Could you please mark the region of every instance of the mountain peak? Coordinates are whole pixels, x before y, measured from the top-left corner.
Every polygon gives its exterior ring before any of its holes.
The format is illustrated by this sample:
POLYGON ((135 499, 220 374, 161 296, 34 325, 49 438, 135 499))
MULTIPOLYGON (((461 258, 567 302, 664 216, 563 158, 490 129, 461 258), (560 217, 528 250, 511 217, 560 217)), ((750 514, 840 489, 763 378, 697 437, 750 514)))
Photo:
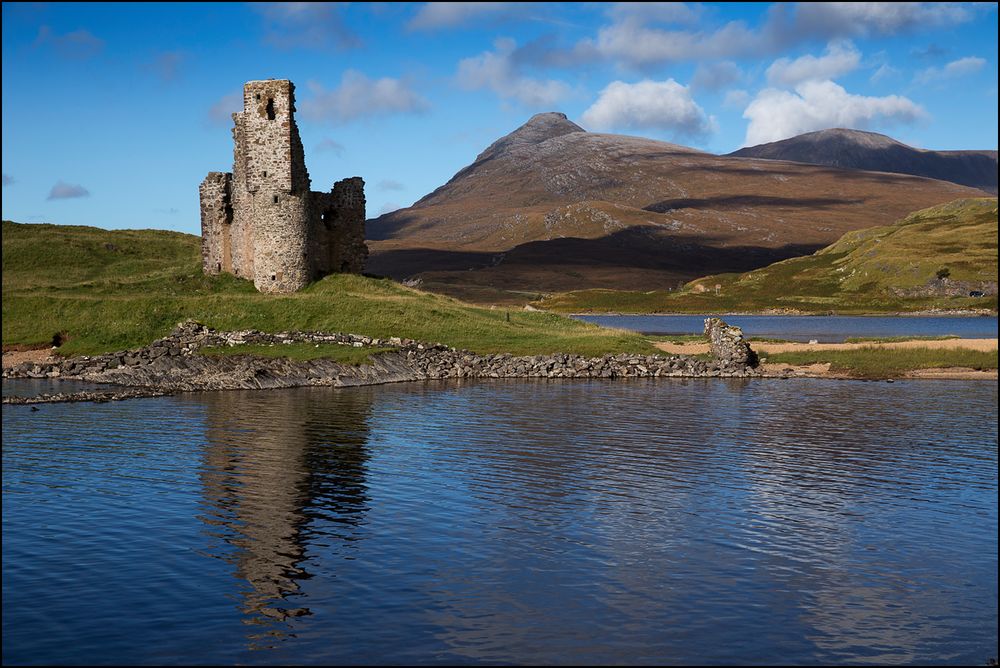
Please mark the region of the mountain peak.
POLYGON ((845 128, 832 128, 803 134, 790 139, 817 142, 843 141, 870 148, 881 148, 904 144, 888 136, 874 132, 845 128))
POLYGON ((832 128, 803 134, 786 139, 741 149, 730 154, 735 157, 756 158, 790 161, 850 169, 907 174, 948 181, 980 189, 991 194, 997 193, 997 160, 995 151, 937 151, 915 148, 879 133, 843 128, 832 128))
POLYGON ((536 114, 520 127, 492 144, 477 157, 476 162, 491 158, 512 148, 519 146, 539 144, 549 139, 576 132, 586 132, 583 128, 570 121, 564 113, 558 112, 546 112, 536 114))

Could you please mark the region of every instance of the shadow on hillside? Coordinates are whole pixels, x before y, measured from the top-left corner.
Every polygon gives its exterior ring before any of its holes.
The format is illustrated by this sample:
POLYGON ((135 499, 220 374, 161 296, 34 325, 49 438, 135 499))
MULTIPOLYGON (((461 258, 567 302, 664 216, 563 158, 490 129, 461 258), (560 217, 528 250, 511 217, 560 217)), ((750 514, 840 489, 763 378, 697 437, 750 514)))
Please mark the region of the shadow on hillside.
MULTIPOLYGON (((570 272, 579 276, 580 284, 575 288, 608 287, 610 277, 620 273, 630 289, 649 288, 640 281, 643 272, 668 273, 679 278, 694 279, 708 274, 749 271, 785 259, 810 254, 821 248, 823 244, 790 244, 774 247, 740 245, 728 246, 723 237, 679 234, 654 227, 634 226, 597 239, 563 238, 525 243, 503 252, 477 252, 419 248, 395 249, 373 252, 366 265, 366 271, 401 279, 427 272, 466 272, 471 282, 486 274, 511 278, 530 275, 538 277, 551 272, 570 272), (591 277, 602 276, 598 284, 588 283, 588 273, 591 277)), ((548 286, 539 284, 536 289, 545 290, 548 286)))
MULTIPOLYGON (((419 220, 417 216, 412 215, 408 215, 401 210, 396 210, 365 221, 365 228, 366 238, 369 240, 386 240, 394 238, 397 232, 410 224, 419 220)), ((429 225, 425 222, 423 226, 429 225)))
POLYGON ((805 208, 813 209, 864 203, 864 199, 852 199, 819 197, 795 198, 755 195, 737 195, 700 198, 683 198, 663 200, 643 207, 644 210, 659 213, 682 209, 699 209, 722 210, 756 207, 805 208))

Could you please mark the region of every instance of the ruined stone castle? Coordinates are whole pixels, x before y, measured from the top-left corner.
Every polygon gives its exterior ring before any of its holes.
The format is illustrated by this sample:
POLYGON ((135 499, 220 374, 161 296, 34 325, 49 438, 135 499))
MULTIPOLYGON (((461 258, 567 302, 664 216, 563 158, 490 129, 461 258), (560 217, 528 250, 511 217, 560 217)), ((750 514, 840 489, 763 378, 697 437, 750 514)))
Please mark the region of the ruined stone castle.
POLYGON ((361 272, 366 257, 364 181, 358 176, 336 182, 330 192, 311 192, 303 148, 294 117, 294 85, 288 80, 248 81, 243 88, 244 110, 233 114, 234 163, 232 173, 210 172, 200 186, 203 270, 207 274, 229 273, 252 280, 260 292, 292 292, 325 275, 336 272, 361 272))

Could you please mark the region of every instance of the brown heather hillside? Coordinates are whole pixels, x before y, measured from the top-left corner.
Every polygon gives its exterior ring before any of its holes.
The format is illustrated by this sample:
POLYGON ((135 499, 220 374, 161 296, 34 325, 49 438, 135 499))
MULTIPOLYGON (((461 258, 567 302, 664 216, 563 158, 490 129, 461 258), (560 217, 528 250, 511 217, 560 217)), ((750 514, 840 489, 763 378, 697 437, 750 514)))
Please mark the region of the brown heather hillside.
POLYGON ((912 211, 962 197, 977 197, 981 191, 946 182, 909 176, 713 155, 678 145, 635 137, 586 132, 558 113, 536 114, 528 123, 493 144, 445 184, 410 207, 367 221, 372 254, 367 271, 402 278, 420 277, 423 287, 475 300, 522 302, 543 293, 589 288, 654 289, 673 287, 705 274, 751 270, 786 258, 811 253, 853 230, 891 223, 912 211))

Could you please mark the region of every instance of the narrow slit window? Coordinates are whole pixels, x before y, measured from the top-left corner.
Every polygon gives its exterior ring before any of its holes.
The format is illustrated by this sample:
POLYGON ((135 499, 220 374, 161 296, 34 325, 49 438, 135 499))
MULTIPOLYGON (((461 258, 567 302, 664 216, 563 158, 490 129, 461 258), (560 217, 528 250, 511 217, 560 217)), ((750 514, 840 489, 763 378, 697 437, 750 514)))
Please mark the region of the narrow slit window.
POLYGON ((273 98, 269 98, 266 108, 267 119, 272 122, 276 118, 273 98))
POLYGON ((273 203, 278 203, 278 199, 279 199, 277 195, 274 195, 273 198, 273 203))

